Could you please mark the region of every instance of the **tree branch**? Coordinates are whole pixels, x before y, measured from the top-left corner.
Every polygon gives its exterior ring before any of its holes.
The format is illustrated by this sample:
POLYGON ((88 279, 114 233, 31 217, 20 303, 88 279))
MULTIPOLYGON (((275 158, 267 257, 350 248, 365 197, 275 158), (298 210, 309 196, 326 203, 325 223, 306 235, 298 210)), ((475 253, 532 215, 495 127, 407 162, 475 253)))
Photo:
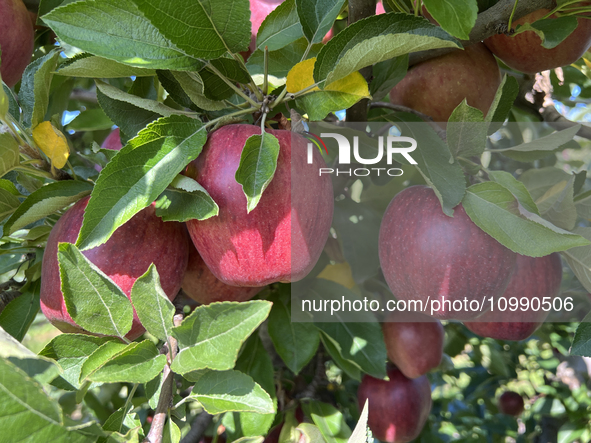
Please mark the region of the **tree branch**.
POLYGON ((196 416, 196 417, 193 421, 190 429, 186 436, 181 440, 181 443, 198 443, 203 434, 208 426, 212 422, 213 416, 206 412, 203 412, 196 416))
MULTIPOLYGON (((148 435, 144 438, 144 443, 162 443, 164 426, 167 418, 169 408, 171 407, 174 393, 174 374, 170 367, 177 353, 178 349, 177 342, 175 338, 171 336, 169 339, 170 347, 168 350, 168 361, 163 370, 163 383, 159 400, 148 435)), ((182 322, 184 315, 181 313, 174 316, 174 325, 179 326, 182 322)))
MULTIPOLYGON (((501 34, 508 31, 507 26, 510 17, 516 0, 500 0, 498 3, 478 15, 475 25, 469 35, 470 39, 461 41, 464 45, 481 41, 496 34, 501 34)), ((515 12, 513 19, 516 20, 534 11, 541 9, 553 9, 555 5, 555 0, 519 0, 515 12)), ((455 50, 452 48, 442 48, 418 52, 410 54, 409 62, 409 66, 413 65, 432 58, 440 56, 455 50)))

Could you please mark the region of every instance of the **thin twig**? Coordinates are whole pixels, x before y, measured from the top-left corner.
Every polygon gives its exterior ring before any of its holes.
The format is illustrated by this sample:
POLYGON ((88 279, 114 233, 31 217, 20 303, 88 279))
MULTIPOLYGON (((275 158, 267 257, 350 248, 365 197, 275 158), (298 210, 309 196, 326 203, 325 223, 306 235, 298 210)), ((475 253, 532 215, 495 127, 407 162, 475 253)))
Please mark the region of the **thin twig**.
MULTIPOLYGON (((171 366, 172 362, 176 356, 178 348, 176 339, 173 337, 169 337, 168 342, 170 343, 168 355, 168 361, 163 370, 163 383, 159 400, 148 435, 144 438, 144 443, 161 443, 163 439, 163 432, 165 423, 168 415, 168 411, 172 403, 174 392, 174 374, 171 370, 171 366)), ((185 316, 181 313, 174 316, 174 325, 179 326, 185 316)))

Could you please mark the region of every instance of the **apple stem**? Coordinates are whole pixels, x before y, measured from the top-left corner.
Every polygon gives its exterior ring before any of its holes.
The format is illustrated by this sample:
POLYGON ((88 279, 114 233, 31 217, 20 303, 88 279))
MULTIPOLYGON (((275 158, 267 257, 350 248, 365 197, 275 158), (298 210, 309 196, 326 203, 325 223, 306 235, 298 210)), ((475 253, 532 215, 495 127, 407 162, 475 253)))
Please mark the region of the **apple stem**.
POLYGON ((519 0, 515 0, 511 14, 508 21, 508 32, 510 32, 512 28, 512 25, 513 19, 517 6, 519 0))
MULTIPOLYGON (((223 81, 241 97, 243 98, 254 107, 258 109, 261 106, 239 88, 235 85, 210 63, 205 66, 209 69, 222 79, 223 81)), ((258 88, 255 88, 255 94, 258 92, 258 88)))

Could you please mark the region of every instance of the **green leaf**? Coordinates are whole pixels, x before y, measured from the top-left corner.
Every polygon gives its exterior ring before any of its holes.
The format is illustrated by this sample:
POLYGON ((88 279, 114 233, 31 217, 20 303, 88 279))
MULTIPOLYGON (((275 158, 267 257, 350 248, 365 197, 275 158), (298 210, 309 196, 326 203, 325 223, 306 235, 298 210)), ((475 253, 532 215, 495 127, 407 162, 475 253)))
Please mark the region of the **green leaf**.
POLYGON ((250 42, 249 4, 243 0, 229 0, 222 2, 212 2, 204 0, 176 0, 175 2, 140 0, 133 1, 149 21, 171 42, 182 51, 197 58, 209 60, 217 58, 227 52, 234 53, 247 50, 250 42))
POLYGON ((241 154, 240 164, 236 172, 235 177, 236 181, 242 185, 243 191, 247 199, 247 214, 255 209, 264 191, 271 181, 275 173, 280 148, 278 139, 271 134, 264 132, 262 135, 252 135, 246 141, 241 154))
POLYGON ((518 151, 519 152, 544 151, 554 151, 558 149, 563 145, 571 141, 580 129, 582 125, 576 125, 560 131, 553 132, 552 134, 536 139, 532 141, 508 148, 495 150, 492 152, 518 151))
POLYGON ((330 113, 345 109, 350 107, 362 99, 369 97, 346 91, 333 91, 323 90, 321 91, 315 91, 296 98, 296 106, 306 113, 311 121, 319 121, 323 119, 330 113))
POLYGON ((129 220, 137 213, 152 203, 164 191, 166 187, 184 168, 187 164, 198 156, 206 140, 206 132, 201 122, 184 116, 172 116, 167 118, 163 118, 151 124, 127 144, 106 166, 100 174, 85 212, 83 225, 80 231, 77 245, 84 250, 105 243, 117 228, 129 220), (100 194, 100 199, 93 197, 100 194))
POLYGON ((478 10, 478 5, 476 0, 424 0, 424 5, 432 16, 443 29, 459 39, 468 40, 470 39, 469 35, 476 21, 478 10))
POLYGON ((269 51, 274 51, 282 48, 304 36, 297 11, 295 0, 286 0, 277 6, 264 20, 258 30, 256 41, 256 48, 263 50, 267 47, 269 51))
POLYGON ((194 180, 188 177, 182 175, 178 175, 164 192, 160 198, 156 201, 156 215, 160 217, 165 221, 174 221, 185 222, 193 219, 204 220, 219 214, 219 207, 204 188, 194 180))
POLYGON ((363 443, 364 439, 367 440, 368 430, 368 404, 369 400, 367 398, 361 412, 360 418, 351 435, 347 443, 363 443))
POLYGON ((197 307, 190 316, 186 317, 181 325, 173 329, 173 334, 179 341, 179 352, 171 367, 173 371, 187 376, 189 372, 207 368, 221 370, 233 368, 242 344, 265 319, 269 314, 272 304, 266 301, 259 300, 241 303, 233 302, 214 303, 197 307), (209 325, 208 328, 202 328, 204 324, 209 325))
POLYGON ((63 389, 74 390, 80 388, 80 376, 83 364, 90 355, 101 346, 107 342, 114 342, 121 344, 118 340, 112 337, 98 337, 82 334, 61 334, 53 339, 39 354, 58 361, 59 365, 63 371, 60 378, 52 383, 54 385, 63 389))
POLYGON ((465 180, 463 171, 458 162, 454 161, 449 148, 441 139, 430 126, 421 121, 416 117, 410 117, 406 120, 417 121, 401 127, 404 135, 408 135, 416 140, 419 147, 411 153, 418 165, 414 165, 419 171, 429 186, 433 188, 442 205, 443 213, 452 216, 453 208, 459 204, 465 194, 465 180))
POLYGON ((348 360, 344 357, 340 346, 335 340, 325 333, 321 333, 320 337, 323 345, 332 359, 348 376, 357 381, 361 381, 361 369, 355 362, 348 360))
POLYGON ((544 167, 546 168, 534 169, 529 169, 519 176, 519 180, 524 183, 530 194, 535 201, 544 196, 549 189, 561 182, 567 182, 571 177, 571 175, 561 169, 554 167, 544 167))
POLYGON ((137 383, 147 383, 156 377, 163 369, 166 364, 166 355, 160 354, 153 342, 146 340, 138 343, 134 342, 129 345, 106 362, 87 375, 87 379, 95 382, 114 383, 120 382, 137 383))
MULTIPOLYGON (((304 443, 327 443, 327 440, 323 436, 319 428, 309 423, 303 423, 299 424, 296 428, 301 434, 299 442, 304 443)), ((330 441, 335 441, 334 439, 330 441)))
POLYGON ((336 408, 329 404, 316 401, 303 403, 303 408, 305 412, 313 421, 318 428, 327 443, 347 443, 348 439, 351 435, 351 431, 345 421, 343 414, 336 408))
POLYGON ((181 430, 175 422, 171 420, 167 420, 164 427, 163 433, 163 437, 162 442, 165 443, 179 443, 181 438, 181 430))
POLYGON ((307 39, 311 43, 320 43, 328 31, 329 31, 333 24, 345 2, 344 0, 324 0, 320 1, 314 0, 299 0, 295 3, 303 32, 307 39))
POLYGON ((28 376, 40 383, 49 383, 60 374, 60 368, 51 360, 45 357, 36 355, 31 351, 22 345, 13 337, 0 327, 0 358, 5 360, 22 370, 28 376))
POLYGON ((446 128, 447 132, 447 143, 454 158, 463 157, 468 158, 472 156, 480 156, 484 151, 486 146, 487 128, 488 125, 484 123, 484 118, 481 111, 468 105, 465 98, 454 110, 449 118, 449 122, 446 128))
POLYGON ((587 357, 591 357, 591 314, 588 314, 582 321, 579 325, 575 334, 572 345, 571 350, 571 355, 575 355, 587 357))
POLYGON ((405 76, 408 70, 408 55, 407 54, 377 63, 373 68, 373 79, 370 85, 370 93, 374 100, 380 100, 386 96, 394 86, 400 82, 405 76))
POLYGON ((29 328, 33 322, 40 308, 40 280, 31 283, 23 293, 11 301, 0 313, 0 327, 2 328, 19 342, 22 341, 29 328))
POLYGON ((290 294, 283 294, 283 296, 275 296, 269 299, 274 303, 269 317, 268 326, 268 330, 275 349, 286 365, 293 373, 297 375, 316 353, 319 343, 319 334, 318 330, 312 323, 296 322, 291 322, 291 301, 288 296, 290 294))
POLYGON ((319 82, 324 80, 327 85, 364 67, 409 53, 423 50, 448 47, 453 48, 461 48, 460 43, 440 28, 431 24, 425 19, 401 13, 390 13, 370 17, 356 22, 346 28, 330 40, 319 52, 314 70, 314 81, 319 82))
POLYGON ((100 334, 124 337, 131 329, 133 317, 133 308, 127 297, 117 285, 81 253, 74 245, 67 243, 60 243, 58 247, 58 257, 61 281, 61 288, 68 312, 76 324, 90 332, 100 334))
POLYGON ((147 69, 161 69, 194 70, 202 66, 202 62, 187 53, 163 36, 157 24, 144 15, 132 0, 86 0, 64 5, 53 10, 43 17, 43 21, 49 25, 62 41, 93 54, 129 65, 147 69))
POLYGON ((12 170, 20 164, 19 157, 19 147, 17 142, 5 126, 0 125, 0 176, 3 176, 12 170))
MULTIPOLYGON (((236 364, 235 369, 248 375, 268 393, 276 406, 276 399, 274 373, 273 364, 269 355, 263 346, 262 342, 257 334, 252 334, 244 345, 236 364)), ((233 412, 224 414, 223 423, 226 428, 226 433, 230 440, 234 441, 236 437, 242 435, 255 436, 267 433, 273 422, 275 417, 274 413, 266 414, 262 414, 251 412, 233 412)))
MULTIPOLYGON (((269 74, 279 78, 286 77, 288 73, 296 64, 300 62, 308 46, 307 40, 303 37, 294 42, 278 50, 269 53, 269 74)), ((259 74, 263 74, 264 70, 264 50, 258 49, 248 58, 247 67, 252 75, 259 74)), ((323 46, 321 43, 313 45, 308 54, 308 58, 315 57, 323 46)))
POLYGON ((207 412, 214 415, 229 411, 244 412, 253 412, 267 414, 275 412, 271 397, 249 376, 236 370, 218 371, 205 370, 192 373, 188 380, 195 382, 190 397, 198 401, 207 412))
POLYGON ((491 180, 499 184, 510 191, 515 196, 519 202, 525 209, 534 214, 539 215, 539 211, 529 192, 523 183, 514 178, 512 174, 504 171, 489 171, 488 175, 491 180))
POLYGON ((18 198, 8 191, 0 188, 0 221, 5 219, 7 217, 12 214, 16 211, 20 204, 20 200, 18 198))
POLYGON ((175 311, 175 307, 164 292, 160 284, 160 277, 153 263, 151 264, 146 272, 135 281, 130 294, 131 300, 140 321, 147 331, 159 339, 165 342, 172 333, 173 323, 173 318, 175 311))
MULTIPOLYGON (((587 291, 591 292, 591 246, 589 245, 569 249, 561 253, 579 281, 587 291)), ((573 233, 581 236, 591 241, 591 228, 587 227, 577 227, 573 229, 573 233)))
POLYGON ((68 131, 96 131, 100 130, 111 129, 114 124, 101 108, 95 108, 93 109, 88 109, 82 112, 70 123, 64 128, 68 131))
POLYGON ((57 74, 65 76, 91 78, 118 78, 135 76, 136 77, 141 77, 145 76, 150 77, 156 74, 155 69, 148 69, 131 66, 112 60, 105 58, 88 54, 76 57, 69 62, 59 67, 57 74))
POLYGON ((45 116, 49 103, 50 87, 53 76, 59 57, 59 52, 54 49, 47 54, 37 59, 27 66, 23 75, 21 83, 21 88, 19 92, 19 98, 23 111, 23 122, 27 127, 34 128, 40 123, 45 120, 45 116))
POLYGON ((200 108, 209 111, 216 111, 225 108, 226 106, 223 102, 209 99, 205 94, 205 84, 198 72, 192 72, 176 71, 178 72, 171 72, 176 80, 192 102, 200 108))
POLYGON ((491 124, 488 131, 488 134, 492 134, 498 130, 507 117, 519 92, 519 86, 517 81, 514 77, 505 75, 503 78, 485 118, 485 122, 494 122, 498 124, 491 124))
POLYGON ((568 230, 572 230, 575 226, 577 218, 577 211, 573 200, 575 175, 572 175, 569 180, 558 183, 548 190, 543 196, 536 200, 536 204, 539 209, 541 215, 547 220, 559 227, 568 230))
POLYGON ((60 181, 48 184, 31 193, 7 221, 4 226, 4 234, 11 234, 21 229, 34 222, 53 214, 84 197, 84 196, 89 195, 93 188, 92 184, 88 182, 82 181, 66 180, 68 181, 60 181))
POLYGON ((542 40, 542 47, 549 49, 555 48, 557 46, 569 36, 577 27, 578 22, 576 16, 564 16, 538 20, 532 23, 528 23, 517 26, 513 35, 517 35, 523 32, 532 31, 536 33, 542 40))
POLYGON ((498 183, 486 182, 469 187, 462 202, 464 208, 471 219, 475 224, 502 244, 513 251, 527 256, 539 257, 578 246, 584 246, 590 243, 580 236, 558 228, 535 214, 531 213, 521 206, 513 194, 498 183))
POLYGON ((104 365, 114 357, 126 349, 127 345, 118 341, 110 341, 103 344, 92 352, 86 359, 81 368, 79 381, 82 383, 87 381, 90 376, 98 369, 104 365))
POLYGON ((125 92, 100 80, 96 80, 97 89, 104 95, 112 100, 127 103, 141 109, 166 117, 177 114, 181 114, 185 111, 180 111, 169 107, 157 101, 143 98, 125 92))
POLYGON ((89 443, 96 440, 85 435, 80 432, 72 431, 64 427, 61 408, 56 400, 48 397, 40 384, 15 365, 4 359, 0 359, 0 391, 2 398, 0 405, 0 426, 2 430, 2 441, 9 443, 23 442, 50 441, 56 443, 89 443))

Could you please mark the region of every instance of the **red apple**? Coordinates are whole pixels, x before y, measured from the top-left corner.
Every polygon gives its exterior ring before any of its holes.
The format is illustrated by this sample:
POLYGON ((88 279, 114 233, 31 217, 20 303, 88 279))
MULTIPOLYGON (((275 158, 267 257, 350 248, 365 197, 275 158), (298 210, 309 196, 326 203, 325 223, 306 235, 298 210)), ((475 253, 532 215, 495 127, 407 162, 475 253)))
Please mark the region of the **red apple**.
POLYGON ((257 294, 263 288, 257 287, 241 287, 228 285, 216 278, 206 265, 191 241, 188 241, 189 245, 189 257, 187 269, 181 285, 184 292, 191 298, 199 303, 204 304, 221 301, 236 301, 240 302, 249 300, 257 294))
MULTIPOLYGON (((115 231, 109 240, 104 244, 82 253, 108 276, 129 297, 133 285, 137 278, 144 274, 151 263, 154 263, 159 274, 163 290, 172 301, 177 296, 187 264, 188 254, 188 245, 186 231, 181 223, 173 222, 164 222, 155 215, 155 208, 153 205, 144 209, 115 231)), ((90 197, 86 197, 78 202, 63 215, 53 228, 48 239, 42 265, 41 296, 41 309, 50 322, 63 332, 86 332, 75 323, 67 311, 62 293, 57 255, 58 243, 62 242, 75 243, 82 224, 84 211, 90 197)), ((134 311, 133 327, 126 336, 130 340, 137 338, 145 331, 134 311)))
POLYGON ((326 166, 318 150, 313 151, 313 164, 307 164, 307 140, 298 134, 283 130, 266 130, 278 139, 280 147, 275 174, 255 209, 247 214, 247 201, 241 186, 235 179, 243 147, 249 136, 261 134, 259 126, 241 124, 225 126, 211 133, 201 155, 189 167, 187 173, 198 181, 209 193, 219 206, 219 215, 202 221, 191 220, 186 223, 193 242, 207 266, 216 277, 228 285, 261 287, 271 283, 296 281, 307 275, 318 260, 328 236, 333 214, 333 195, 331 179, 326 175, 320 176, 318 168, 326 166))
POLYGON ((120 129, 116 128, 107 136, 101 145, 102 149, 114 150, 119 151, 122 147, 122 143, 120 137, 120 129))
POLYGON ((416 310, 440 319, 472 319, 482 314, 476 305, 489 297, 497 297, 504 292, 514 271, 516 255, 479 228, 469 218, 461 204, 454 208, 454 217, 449 217, 442 212, 440 203, 433 190, 425 186, 412 186, 397 194, 388 207, 382 219, 379 237, 379 257, 383 273, 390 289, 396 298, 408 301, 413 300, 423 302, 423 309, 420 305, 415 309, 409 304, 409 310, 416 310))
POLYGON ((417 64, 410 69, 404 79, 395 86, 390 92, 390 99, 391 103, 408 107, 430 116, 437 122, 447 122, 454 109, 466 98, 468 105, 479 109, 486 114, 493 100, 501 81, 501 74, 494 56, 482 43, 474 43, 462 50, 456 50, 447 54, 417 64))
POLYGON ((478 321, 465 323, 468 329, 481 336, 502 340, 512 340, 517 341, 526 339, 533 334, 544 321, 550 312, 543 310, 541 304, 546 297, 550 303, 559 292, 562 276, 562 264, 558 253, 554 253, 547 256, 535 258, 521 255, 517 255, 516 270, 506 290, 502 296, 507 302, 505 311, 500 311, 498 303, 494 306, 494 310, 490 311, 479 317, 478 321), (540 304, 535 311, 530 308, 523 310, 521 303, 515 311, 511 310, 510 300, 515 299, 520 304, 522 298, 526 298, 531 307, 531 303, 535 302, 540 304))
MULTIPOLYGON (((582 57, 591 45, 591 19, 578 18, 578 27, 566 39, 554 48, 548 49, 542 47, 542 39, 532 31, 526 31, 511 37, 507 35, 501 34, 490 37, 484 41, 485 45, 500 59, 507 65, 515 70, 530 74, 572 64, 582 57)), ((514 22, 515 25, 534 22, 548 13, 547 8, 533 12, 514 22)))
POLYGON ((524 401, 521 395, 515 392, 511 391, 505 391, 499 398, 498 403, 499 411, 504 414, 511 415, 516 417, 522 414, 524 410, 524 401))
POLYGON ((31 59, 34 47, 34 31, 30 16, 22 0, 0 0, 0 45, 1 53, 0 74, 4 82, 10 87, 14 86, 20 79, 26 67, 31 59))
POLYGON ((358 404, 361 410, 368 399, 368 425, 375 438, 388 443, 399 443, 410 442, 418 436, 426 422, 432 405, 430 383, 425 375, 415 379, 406 378, 397 368, 389 368, 388 373, 388 381, 375 378, 368 375, 364 376, 357 392, 358 404))
POLYGON ((382 325, 383 333, 389 360, 396 365, 405 376, 412 379, 420 377, 438 366, 442 358, 445 333, 442 325, 438 320, 416 313, 393 311, 382 325))

